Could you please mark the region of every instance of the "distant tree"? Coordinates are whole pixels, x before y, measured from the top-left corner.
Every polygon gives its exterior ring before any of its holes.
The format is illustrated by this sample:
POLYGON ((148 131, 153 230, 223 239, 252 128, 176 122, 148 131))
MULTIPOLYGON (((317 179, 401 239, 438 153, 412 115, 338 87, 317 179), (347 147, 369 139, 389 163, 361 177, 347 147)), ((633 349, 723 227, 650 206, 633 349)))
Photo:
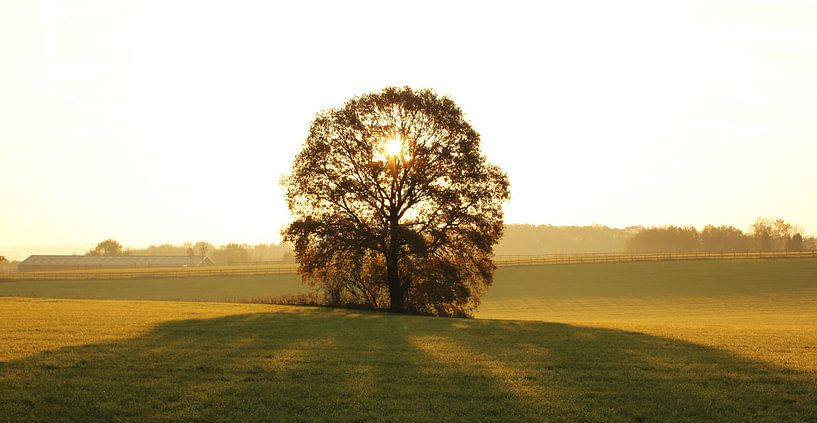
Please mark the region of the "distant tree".
POLYGON ((313 122, 302 150, 295 158, 292 175, 283 181, 289 208, 295 219, 283 233, 285 240, 293 242, 301 274, 310 283, 333 293, 332 301, 360 303, 397 312, 413 312, 440 315, 469 315, 474 309, 493 278, 493 248, 503 232, 502 203, 509 198, 508 178, 501 169, 487 162, 479 147, 480 138, 454 102, 429 90, 416 91, 409 88, 387 88, 381 92, 364 95, 348 101, 342 108, 321 111, 313 122))
POLYGON ((786 246, 786 251, 798 252, 804 250, 804 241, 802 236, 800 233, 796 233, 787 241, 786 246))
POLYGON ((641 228, 628 239, 627 244, 627 250, 633 252, 685 252, 698 251, 701 247, 701 242, 700 233, 692 226, 684 227, 667 226, 663 227, 657 227, 641 228))
POLYGON ((208 255, 213 249, 212 245, 208 243, 203 241, 200 241, 196 243, 193 247, 195 251, 199 256, 204 257, 208 255))
POLYGON ((185 246, 183 245, 179 246, 171 244, 163 244, 158 246, 152 245, 142 250, 133 251, 133 254, 138 255, 163 256, 184 256, 188 254, 188 250, 189 246, 185 246))
POLYGON ((268 244, 260 243, 262 244, 257 244, 251 247, 251 254, 254 260, 263 261, 269 261, 274 260, 275 252, 276 254, 277 247, 274 243, 268 244))
POLYGON ((803 229, 796 225, 791 224, 782 219, 772 219, 760 217, 751 225, 751 232, 755 242, 756 248, 760 251, 783 251, 787 249, 787 244, 795 233, 802 233, 803 229))
POLYGON ((773 247, 774 250, 785 250, 788 242, 791 237, 794 228, 791 224, 782 219, 775 219, 772 223, 772 228, 771 232, 773 247))
POLYGON ((769 232, 760 232, 755 234, 757 250, 762 252, 765 251, 774 251, 773 244, 773 238, 769 232))
POLYGON ((804 237, 803 240, 803 250, 806 251, 813 251, 817 250, 817 238, 813 237, 804 237))
POLYGON ((229 243, 221 248, 215 249, 212 253, 212 259, 215 263, 231 265, 245 263, 251 261, 251 255, 248 247, 247 246, 234 243, 229 243))
POLYGON ((4 263, 8 261, 4 256, 0 256, 0 263, 4 263))
POLYGON ((720 226, 706 225, 701 233, 701 246, 704 251, 715 252, 726 252, 749 251, 751 243, 749 237, 740 230, 732 226, 720 226))
POLYGON ((751 225, 751 232, 754 242, 756 250, 761 251, 773 251, 773 237, 772 239, 773 226, 772 222, 768 219, 760 217, 751 225))
POLYGON ((502 237, 494 250, 497 255, 533 255, 555 253, 595 253, 624 251, 626 240, 632 235, 632 230, 612 228, 602 225, 580 226, 565 226, 518 224, 507 224, 502 237))
POLYGON ((111 239, 108 239, 97 244, 95 248, 88 251, 85 255, 96 256, 120 256, 125 255, 121 244, 115 240, 111 239))
POLYGON ((286 262, 295 262, 294 251, 294 247, 290 242, 283 242, 279 243, 275 249, 275 260, 280 260, 286 262))

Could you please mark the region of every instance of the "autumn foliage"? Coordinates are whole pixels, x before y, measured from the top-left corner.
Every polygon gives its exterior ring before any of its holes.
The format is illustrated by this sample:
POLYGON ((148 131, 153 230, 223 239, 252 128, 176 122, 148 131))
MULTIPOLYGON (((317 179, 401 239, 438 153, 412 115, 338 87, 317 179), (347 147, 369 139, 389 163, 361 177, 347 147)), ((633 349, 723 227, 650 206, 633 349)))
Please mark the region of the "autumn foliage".
POLYGON ((451 99, 439 96, 430 90, 415 90, 407 88, 391 88, 351 99, 340 108, 323 110, 315 118, 301 152, 296 156, 291 173, 283 182, 293 221, 283 232, 284 239, 293 242, 301 273, 307 282, 323 289, 330 304, 354 304, 393 311, 452 316, 469 315, 478 306, 480 297, 491 283, 495 267, 492 262, 493 248, 503 232, 502 204, 509 198, 509 180, 500 168, 487 162, 480 150, 480 138, 451 99))

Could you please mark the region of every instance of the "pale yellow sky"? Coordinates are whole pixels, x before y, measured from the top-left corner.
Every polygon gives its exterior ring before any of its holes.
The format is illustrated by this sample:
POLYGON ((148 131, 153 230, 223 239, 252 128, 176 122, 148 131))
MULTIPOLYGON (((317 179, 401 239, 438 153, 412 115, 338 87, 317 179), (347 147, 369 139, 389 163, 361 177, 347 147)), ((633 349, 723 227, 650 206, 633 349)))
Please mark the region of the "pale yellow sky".
POLYGON ((276 180, 287 171, 316 112, 358 94, 391 85, 430 87, 458 102, 481 134, 486 155, 509 172, 513 200, 505 207, 508 222, 622 226, 731 224, 744 229, 758 216, 782 217, 817 233, 817 1, 652 2, 447 2, 271 2, 125 1, 87 0, 58 1, 0 0, 0 247, 28 245, 90 245, 110 236, 129 246, 203 240, 214 242, 273 242, 289 216, 276 180))

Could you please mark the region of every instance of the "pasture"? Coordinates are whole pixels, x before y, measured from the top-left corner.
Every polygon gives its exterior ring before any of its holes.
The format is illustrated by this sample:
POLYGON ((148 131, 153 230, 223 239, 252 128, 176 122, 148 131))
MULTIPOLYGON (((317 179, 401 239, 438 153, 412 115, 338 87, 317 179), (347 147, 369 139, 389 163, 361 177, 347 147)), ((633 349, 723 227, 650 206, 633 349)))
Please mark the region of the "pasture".
POLYGON ((309 288, 302 284, 297 274, 272 274, 272 275, 208 277, 186 277, 127 279, 42 280, 0 282, 0 296, 13 296, 51 298, 91 299, 196 301, 234 302, 304 292, 309 288))
MULTIPOLYGON (((777 260, 666 262, 514 267, 500 269, 476 319, 440 319, 343 310, 249 304, 164 301, 116 301, 15 298, 0 299, 0 420, 310 420, 321 418, 344 421, 444 420, 513 421, 547 420, 640 421, 681 421, 814 420, 817 416, 817 259, 777 260)), ((83 284, 97 281, 69 281, 70 289, 39 288, 38 295, 91 296, 98 298, 138 298, 154 288, 125 292, 121 286, 92 290, 83 284)), ((273 295, 278 286, 260 279, 226 280, 235 291, 216 293, 239 299, 238 293, 255 286, 259 295, 273 295)), ((159 280, 167 284, 164 299, 184 299, 181 293, 196 283, 173 290, 172 280, 159 280)), ((0 282, 0 295, 26 295, 23 287, 0 282)))

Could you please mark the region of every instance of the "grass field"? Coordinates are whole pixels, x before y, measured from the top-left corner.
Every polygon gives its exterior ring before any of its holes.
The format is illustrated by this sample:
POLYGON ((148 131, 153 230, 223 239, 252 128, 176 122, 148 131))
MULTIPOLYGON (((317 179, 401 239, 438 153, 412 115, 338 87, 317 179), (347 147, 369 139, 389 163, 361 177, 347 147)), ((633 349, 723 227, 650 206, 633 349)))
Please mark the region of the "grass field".
POLYGON ((97 280, 178 278, 220 277, 229 276, 256 276, 267 275, 296 274, 298 265, 290 263, 258 264, 191 267, 148 267, 126 268, 93 268, 38 271, 26 271, 0 272, 0 282, 7 281, 36 280, 42 281, 65 280, 97 280))
MULTIPOLYGON (((377 420, 528 420, 719 421, 776 420, 815 421, 817 410, 817 260, 800 259, 771 261, 630 263, 502 268, 476 319, 441 319, 336 310, 241 304, 140 301, 106 301, 0 298, 0 420, 267 420, 323 418, 350 421, 377 420)), ((219 293, 230 296, 244 288, 270 283, 246 279, 229 286, 240 290, 219 293)), ((2 284, 0 295, 25 295, 21 287, 2 284)), ((67 297, 87 294, 81 285, 72 285, 61 293, 67 297)), ((180 298, 184 287, 167 286, 164 299, 180 298)), ((91 295, 101 298, 113 291, 98 288, 91 295)), ((136 289, 128 299, 145 295, 136 289)))
MULTIPOLYGON (((206 277, 259 276, 269 275, 296 274, 298 269, 297 263, 247 263, 236 265, 225 265, 198 267, 183 267, 94 268, 32 271, 16 271, 16 265, 9 272, 0 263, 0 282, 17 281, 47 281, 92 280, 197 278, 206 277)), ((652 253, 603 253, 496 256, 494 262, 499 267, 553 264, 587 264, 656 261, 725 260, 817 258, 817 250, 793 252, 778 251, 774 252, 700 252, 652 253)))
POLYGON ((686 323, 710 324, 750 322, 754 324, 809 324, 814 322, 817 300, 817 259, 780 259, 770 260, 672 262, 650 262, 516 267, 502 268, 497 272, 495 285, 489 290, 478 315, 487 318, 527 319, 558 321, 627 321, 674 322, 682 319, 686 323))
POLYGON ((18 281, 0 282, 0 296, 12 296, 54 298, 138 300, 205 301, 237 301, 304 292, 308 290, 300 281, 298 274, 280 274, 278 275, 208 277, 197 277, 149 279, 115 279, 18 281))

